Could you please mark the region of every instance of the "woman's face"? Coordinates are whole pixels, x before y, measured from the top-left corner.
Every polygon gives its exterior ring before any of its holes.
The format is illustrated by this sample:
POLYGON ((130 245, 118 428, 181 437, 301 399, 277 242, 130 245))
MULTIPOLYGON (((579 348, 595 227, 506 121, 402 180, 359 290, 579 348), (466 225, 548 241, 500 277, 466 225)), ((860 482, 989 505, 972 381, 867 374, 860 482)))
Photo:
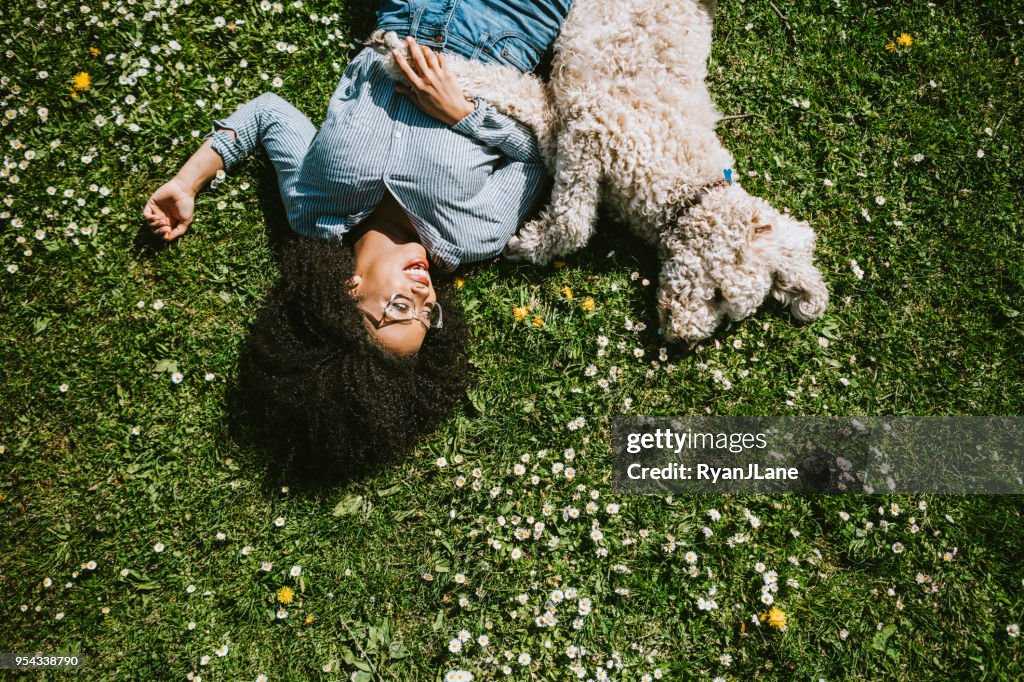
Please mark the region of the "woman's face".
POLYGON ((359 302, 368 331, 386 350, 399 355, 411 355, 419 350, 428 331, 428 323, 421 318, 408 320, 385 320, 384 310, 393 297, 396 304, 418 311, 427 311, 436 304, 436 295, 430 276, 426 250, 417 239, 399 226, 385 224, 368 227, 354 244, 355 262, 355 274, 352 281, 354 294, 359 302))

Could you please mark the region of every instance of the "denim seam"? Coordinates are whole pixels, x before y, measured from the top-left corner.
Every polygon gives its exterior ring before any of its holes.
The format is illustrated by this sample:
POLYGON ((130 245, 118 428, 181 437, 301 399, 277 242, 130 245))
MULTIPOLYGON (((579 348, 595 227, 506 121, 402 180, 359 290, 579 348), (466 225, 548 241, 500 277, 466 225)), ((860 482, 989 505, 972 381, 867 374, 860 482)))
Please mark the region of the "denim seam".
POLYGON ((409 35, 413 35, 418 31, 423 14, 426 8, 419 5, 410 3, 411 10, 413 10, 410 19, 408 31, 409 31, 409 35))
MULTIPOLYGON (((484 63, 492 63, 510 67, 520 72, 529 71, 518 64, 518 62, 511 62, 506 58, 492 54, 486 55, 489 59, 480 61, 484 63)), ((456 43, 469 50, 476 49, 476 44, 467 41, 455 35, 448 35, 446 38, 446 44, 451 43, 456 43)), ((456 53, 460 56, 465 56, 459 53, 456 53)))
POLYGON ((544 53, 544 50, 540 49, 536 43, 522 32, 516 31, 506 31, 495 37, 494 42, 496 42, 505 38, 512 37, 521 40, 540 54, 544 53))
MULTIPOLYGON (((477 44, 468 41, 454 34, 446 33, 439 33, 442 29, 425 25, 419 25, 418 30, 419 34, 442 35, 444 40, 440 45, 432 40, 424 41, 427 47, 445 49, 455 42, 469 54, 477 48, 477 44)), ((494 63, 510 67, 522 72, 530 72, 537 65, 524 65, 517 61, 496 55, 492 52, 487 60, 479 60, 485 63, 494 63)), ((535 43, 520 32, 511 31, 503 33, 497 40, 512 37, 523 41, 538 53, 538 62, 544 51, 538 49, 535 43)), ((399 34, 414 35, 410 30, 410 25, 392 23, 381 23, 377 28, 384 31, 394 31, 399 34)), ((459 56, 466 58, 465 54, 457 51, 451 51, 459 56)), ((493 40, 487 47, 493 45, 493 40)))
POLYGON ((447 19, 444 25, 443 30, 443 35, 447 37, 449 32, 449 28, 456 12, 459 4, 462 0, 454 0, 451 10, 448 13, 447 19))

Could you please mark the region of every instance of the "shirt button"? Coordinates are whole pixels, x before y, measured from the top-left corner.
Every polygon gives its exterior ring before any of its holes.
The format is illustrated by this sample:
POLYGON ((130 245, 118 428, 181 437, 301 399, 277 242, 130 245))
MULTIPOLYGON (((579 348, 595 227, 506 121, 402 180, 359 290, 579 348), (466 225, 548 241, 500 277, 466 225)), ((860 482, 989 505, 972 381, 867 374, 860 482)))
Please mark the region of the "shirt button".
POLYGON ((394 138, 396 139, 400 139, 402 135, 400 131, 396 131, 394 134, 394 138))

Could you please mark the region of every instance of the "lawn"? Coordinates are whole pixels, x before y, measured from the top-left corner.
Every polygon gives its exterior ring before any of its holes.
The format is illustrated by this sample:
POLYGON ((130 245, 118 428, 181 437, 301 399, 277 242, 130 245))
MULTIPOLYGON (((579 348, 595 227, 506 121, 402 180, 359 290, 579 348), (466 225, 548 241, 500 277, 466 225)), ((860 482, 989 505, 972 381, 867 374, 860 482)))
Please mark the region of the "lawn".
POLYGON ((709 87, 726 116, 719 133, 738 159, 736 173, 748 190, 809 220, 818 233, 817 261, 833 296, 825 317, 803 326, 774 304, 690 350, 661 343, 652 298, 658 262, 620 227, 606 221, 589 247, 548 269, 489 262, 461 270, 458 291, 472 327, 476 382, 462 410, 399 465, 364 480, 321 487, 288 476, 233 409, 239 349, 277 273, 279 245, 287 233, 266 161, 254 156, 215 190, 202 193, 191 232, 169 248, 155 248, 140 233, 144 199, 187 158, 214 120, 261 91, 278 92, 319 123, 340 72, 372 26, 374 2, 81 2, 12 0, 0 8, 0 143, 5 162, 0 174, 0 585, 4 591, 0 652, 81 652, 88 660, 79 672, 16 673, 27 679, 150 680, 436 680, 464 670, 478 679, 551 680, 924 680, 1024 678, 1019 622, 1024 621, 1024 507, 1019 496, 646 496, 615 494, 611 488, 610 419, 617 415, 1018 415, 1024 405, 1024 139, 1024 7, 1013 3, 776 2, 719 3, 709 87))

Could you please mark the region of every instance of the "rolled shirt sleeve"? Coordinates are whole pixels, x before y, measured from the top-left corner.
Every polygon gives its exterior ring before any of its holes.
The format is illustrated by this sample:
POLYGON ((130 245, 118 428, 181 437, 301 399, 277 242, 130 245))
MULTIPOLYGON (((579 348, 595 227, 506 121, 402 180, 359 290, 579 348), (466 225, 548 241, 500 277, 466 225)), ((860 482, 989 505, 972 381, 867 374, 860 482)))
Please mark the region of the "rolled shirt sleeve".
POLYGON ((474 100, 476 104, 474 111, 457 122, 451 129, 501 151, 509 160, 528 163, 538 163, 542 161, 536 137, 530 128, 511 117, 501 113, 492 105, 477 96, 474 100))
POLYGON ((225 171, 230 172, 234 169, 246 154, 246 150, 239 144, 226 132, 222 122, 219 121, 214 124, 214 130, 205 136, 207 138, 212 138, 211 146, 213 150, 219 154, 223 161, 225 171), (223 127, 217 128, 217 124, 223 127))

